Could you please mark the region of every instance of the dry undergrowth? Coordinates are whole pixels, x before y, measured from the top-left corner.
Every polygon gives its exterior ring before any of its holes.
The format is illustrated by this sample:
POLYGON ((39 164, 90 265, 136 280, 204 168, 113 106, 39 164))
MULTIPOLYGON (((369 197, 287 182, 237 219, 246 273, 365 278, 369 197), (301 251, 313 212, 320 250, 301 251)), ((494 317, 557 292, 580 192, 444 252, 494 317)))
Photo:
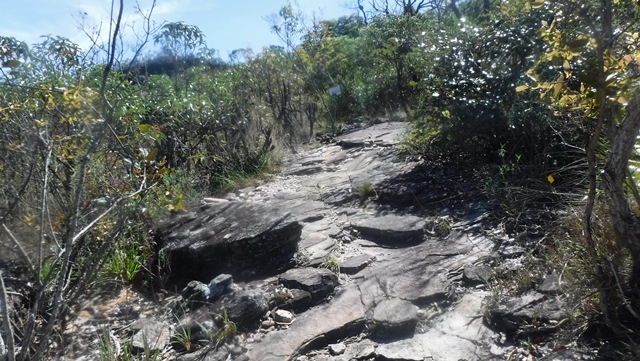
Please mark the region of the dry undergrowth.
POLYGON ((640 333, 625 321, 634 319, 631 315, 634 311, 627 286, 631 265, 628 250, 617 242, 613 229, 606 216, 604 207, 600 204, 594 211, 592 222, 595 247, 595 252, 591 251, 583 235, 582 228, 582 208, 572 208, 556 221, 547 225, 546 233, 537 243, 528 245, 526 253, 520 258, 521 265, 512 269, 508 267, 499 267, 495 269, 493 278, 489 284, 494 300, 503 300, 512 296, 522 294, 538 287, 548 274, 557 274, 559 278, 560 293, 556 296, 563 306, 565 320, 553 335, 551 341, 555 350, 570 345, 583 345, 597 348, 614 354, 614 359, 631 359, 638 355, 633 339, 638 341, 640 333), (601 265, 602 271, 600 275, 596 271, 596 261, 601 265), (609 314, 608 322, 603 316, 605 308, 609 314), (601 295, 608 297, 605 303, 601 302, 601 295), (597 260, 590 255, 597 254, 597 260), (616 324, 612 325, 614 319, 616 324))

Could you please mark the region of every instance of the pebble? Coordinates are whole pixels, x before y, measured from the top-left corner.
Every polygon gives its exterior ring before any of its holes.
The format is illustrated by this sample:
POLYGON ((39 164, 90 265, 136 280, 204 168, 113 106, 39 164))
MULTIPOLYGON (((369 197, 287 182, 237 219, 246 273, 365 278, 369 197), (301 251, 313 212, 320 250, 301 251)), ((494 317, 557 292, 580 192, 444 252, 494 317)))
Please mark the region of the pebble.
POLYGON ((288 324, 292 323, 294 319, 294 315, 290 311, 282 310, 277 310, 274 315, 275 322, 279 323, 288 324))
POLYGON ((346 349, 346 347, 344 343, 340 343, 336 344, 332 344, 328 345, 329 350, 332 355, 340 355, 344 353, 346 349))

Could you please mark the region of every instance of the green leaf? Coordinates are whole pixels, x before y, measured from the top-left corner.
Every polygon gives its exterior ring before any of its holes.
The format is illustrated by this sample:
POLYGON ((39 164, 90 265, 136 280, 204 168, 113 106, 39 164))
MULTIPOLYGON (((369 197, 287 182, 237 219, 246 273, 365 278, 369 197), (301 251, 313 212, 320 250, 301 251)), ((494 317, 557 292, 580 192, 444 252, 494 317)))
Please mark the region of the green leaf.
POLYGON ((148 155, 147 157, 147 161, 153 161, 156 157, 158 153, 158 148, 154 148, 148 155))
POLYGON ((150 130, 151 129, 151 125, 147 124, 140 124, 136 126, 143 132, 146 132, 150 130))
POLYGON ((579 37, 581 38, 568 42, 566 45, 573 51, 579 50, 579 49, 583 48, 589 43, 590 39, 586 37, 579 37))
POLYGON ((16 60, 8 60, 2 63, 2 67, 9 68, 13 68, 18 66, 22 63, 20 61, 16 60))

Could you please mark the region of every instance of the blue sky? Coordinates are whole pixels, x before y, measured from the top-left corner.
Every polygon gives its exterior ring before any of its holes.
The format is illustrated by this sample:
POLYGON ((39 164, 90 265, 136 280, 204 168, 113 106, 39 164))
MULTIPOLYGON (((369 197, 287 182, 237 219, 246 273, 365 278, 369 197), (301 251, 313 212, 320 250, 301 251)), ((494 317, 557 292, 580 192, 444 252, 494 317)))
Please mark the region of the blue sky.
MULTIPOLYGON (((282 45, 276 36, 270 32, 268 23, 264 18, 270 14, 275 13, 285 4, 287 0, 157 0, 157 5, 152 16, 153 20, 158 23, 165 22, 184 21, 188 24, 197 26, 204 32, 208 46, 219 51, 219 55, 226 61, 228 53, 235 49, 250 47, 258 53, 265 45, 282 45)), ((31 44, 40 41, 40 36, 48 34, 64 36, 79 44, 84 48, 89 45, 89 39, 78 27, 85 17, 85 22, 95 27, 101 23, 105 29, 109 18, 111 0, 0 0, 0 12, 2 16, 0 23, 0 36, 10 36, 31 44)), ((351 14, 354 0, 297 0, 299 7, 310 23, 310 18, 332 19, 351 14)), ((134 26, 140 25, 140 18, 135 13, 136 0, 125 0, 125 20, 134 26)), ((144 10, 149 8, 152 0, 138 0, 140 7, 144 10)), ((126 39, 133 42, 134 36, 130 28, 126 39)))

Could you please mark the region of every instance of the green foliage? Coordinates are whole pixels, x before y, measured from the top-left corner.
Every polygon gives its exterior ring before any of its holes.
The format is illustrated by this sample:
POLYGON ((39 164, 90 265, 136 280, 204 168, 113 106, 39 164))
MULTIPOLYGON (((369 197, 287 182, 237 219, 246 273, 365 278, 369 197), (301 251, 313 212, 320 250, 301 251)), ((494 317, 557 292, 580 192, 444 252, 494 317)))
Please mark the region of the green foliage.
POLYGON ((237 334, 238 329, 236 323, 230 320, 228 315, 226 307, 223 311, 223 325, 218 335, 218 342, 231 338, 237 334))
POLYGON ((199 47, 205 45, 205 37, 202 31, 196 26, 192 25, 188 25, 181 21, 182 22, 173 22, 163 25, 161 30, 154 38, 155 44, 161 44, 164 51, 168 54, 185 57, 199 47))
POLYGON ((26 43, 19 41, 12 37, 0 36, 0 62, 1 68, 14 68, 20 65, 21 63, 20 59, 25 60, 29 57, 29 49, 26 43))
POLYGON ((338 258, 335 255, 331 254, 324 259, 322 265, 323 267, 328 269, 335 273, 340 273, 340 262, 338 258))
POLYGON ((191 351, 193 346, 192 339, 192 331, 191 327, 187 326, 181 325, 174 331, 173 335, 173 339, 174 339, 173 343, 183 350, 187 352, 191 351))
POLYGON ((109 259, 109 266, 114 275, 126 283, 132 282, 140 269, 143 265, 144 260, 148 257, 148 250, 146 249, 141 250, 134 242, 131 243, 118 245, 109 259))
POLYGON ((99 345, 98 343, 99 357, 99 361, 115 361, 119 359, 119 355, 117 355, 117 351, 115 346, 112 341, 111 336, 108 329, 104 327, 102 334, 98 337, 99 345))
POLYGON ((363 201, 375 195, 376 195, 375 189, 374 188, 370 181, 364 181, 361 185, 361 186, 357 188, 356 192, 360 198, 363 201))
POLYGON ((421 92, 422 105, 414 122, 415 131, 409 140, 420 152, 445 150, 447 156, 466 158, 475 157, 490 161, 500 161, 495 152, 499 148, 506 149, 508 157, 518 154, 525 155, 527 161, 534 160, 546 146, 545 141, 550 135, 551 130, 542 119, 550 114, 543 105, 535 104, 532 97, 516 93, 513 84, 524 77, 529 65, 533 64, 532 55, 542 48, 541 42, 536 40, 535 33, 540 23, 536 16, 527 14, 514 17, 505 13, 497 13, 490 24, 484 25, 463 21, 456 23, 446 21, 448 32, 426 32, 421 43, 425 62, 433 64, 431 75, 414 86, 421 92))
POLYGON ((302 14, 289 2, 281 8, 277 14, 273 14, 267 18, 268 22, 270 23, 271 31, 277 35, 286 46, 288 50, 292 50, 297 44, 297 39, 302 32, 302 14))

